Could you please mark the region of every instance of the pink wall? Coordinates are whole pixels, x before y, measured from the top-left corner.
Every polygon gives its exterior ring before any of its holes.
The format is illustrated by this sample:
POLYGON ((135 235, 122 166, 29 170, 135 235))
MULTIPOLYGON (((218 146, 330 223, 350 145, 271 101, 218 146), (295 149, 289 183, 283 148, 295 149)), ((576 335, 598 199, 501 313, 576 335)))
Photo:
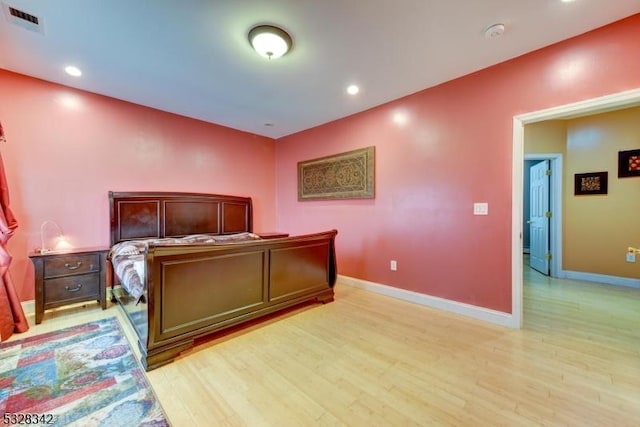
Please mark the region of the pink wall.
POLYGON ((275 226, 275 142, 270 139, 85 92, 0 70, 0 117, 8 142, 0 147, 4 159, 11 196, 11 206, 19 221, 18 231, 9 243, 9 248, 14 257, 11 273, 22 301, 34 299, 33 269, 27 253, 40 245, 40 224, 46 220, 54 220, 62 227, 75 247, 99 246, 109 244, 108 191, 187 191, 252 196, 254 204, 254 226, 256 230, 273 230, 275 226))
POLYGON ((293 233, 338 228, 337 250, 339 274, 506 312, 511 312, 512 119, 514 115, 640 87, 640 14, 612 25, 344 119, 280 139, 276 144, 278 229, 293 233), (376 147, 376 199, 367 200, 297 202, 296 162, 372 145, 376 147), (489 216, 472 216, 473 201, 489 202, 489 216), (407 123, 399 126, 392 119, 396 112, 406 113, 407 123), (389 271, 390 259, 398 260, 398 272, 389 271))

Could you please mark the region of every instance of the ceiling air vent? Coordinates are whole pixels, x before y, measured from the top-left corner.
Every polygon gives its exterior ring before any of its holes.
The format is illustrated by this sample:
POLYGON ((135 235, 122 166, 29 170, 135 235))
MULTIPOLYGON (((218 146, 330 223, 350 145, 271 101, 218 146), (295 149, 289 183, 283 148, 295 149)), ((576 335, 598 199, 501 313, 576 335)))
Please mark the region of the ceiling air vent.
POLYGON ((9 11, 11 15, 15 17, 29 22, 33 24, 38 25, 39 21, 38 17, 19 10, 11 7, 9 7, 9 11))
POLYGON ((2 8, 7 19, 10 22, 28 30, 44 34, 42 22, 41 18, 21 10, 15 8, 4 3, 2 3, 2 8))

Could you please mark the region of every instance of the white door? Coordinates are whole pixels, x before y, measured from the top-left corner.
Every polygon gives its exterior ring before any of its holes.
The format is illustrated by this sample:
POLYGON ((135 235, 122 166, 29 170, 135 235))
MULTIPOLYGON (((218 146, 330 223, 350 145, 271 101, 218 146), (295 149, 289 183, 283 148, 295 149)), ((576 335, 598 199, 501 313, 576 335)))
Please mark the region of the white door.
POLYGON ((549 275, 549 259, 548 255, 550 250, 549 225, 549 176, 550 164, 549 160, 546 160, 534 165, 530 169, 530 213, 529 217, 530 237, 530 266, 536 270, 546 275, 549 275))

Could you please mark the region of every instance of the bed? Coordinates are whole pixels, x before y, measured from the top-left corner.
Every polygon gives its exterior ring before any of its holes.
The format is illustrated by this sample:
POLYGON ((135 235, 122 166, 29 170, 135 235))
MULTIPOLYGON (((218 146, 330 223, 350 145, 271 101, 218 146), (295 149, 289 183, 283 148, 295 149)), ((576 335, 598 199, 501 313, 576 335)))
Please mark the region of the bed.
POLYGON ((196 340, 214 333, 305 302, 314 301, 325 303, 333 301, 336 278, 335 230, 291 237, 263 238, 253 233, 252 198, 196 193, 141 192, 109 192, 111 245, 112 249, 107 264, 107 282, 112 294, 112 301, 121 306, 137 335, 143 366, 148 371, 173 361, 180 353, 193 347, 196 340), (116 245, 142 248, 142 257, 131 267, 141 278, 142 288, 138 291, 125 287, 117 274, 118 267, 114 256, 116 245))

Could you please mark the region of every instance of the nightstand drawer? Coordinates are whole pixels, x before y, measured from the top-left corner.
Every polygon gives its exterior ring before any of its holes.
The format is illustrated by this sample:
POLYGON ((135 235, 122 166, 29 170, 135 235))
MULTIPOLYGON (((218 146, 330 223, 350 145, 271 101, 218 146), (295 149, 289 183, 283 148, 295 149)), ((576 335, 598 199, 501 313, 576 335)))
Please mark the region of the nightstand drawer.
POLYGON ((100 299, 100 278, 98 273, 78 275, 44 280, 44 302, 45 306, 51 303, 59 304, 78 299, 85 300, 89 297, 94 296, 96 300, 100 299))
POLYGON ((100 271, 99 257, 98 254, 93 253, 91 254, 77 254, 61 255, 49 258, 44 263, 44 278, 48 278, 76 274, 80 274, 100 271))

